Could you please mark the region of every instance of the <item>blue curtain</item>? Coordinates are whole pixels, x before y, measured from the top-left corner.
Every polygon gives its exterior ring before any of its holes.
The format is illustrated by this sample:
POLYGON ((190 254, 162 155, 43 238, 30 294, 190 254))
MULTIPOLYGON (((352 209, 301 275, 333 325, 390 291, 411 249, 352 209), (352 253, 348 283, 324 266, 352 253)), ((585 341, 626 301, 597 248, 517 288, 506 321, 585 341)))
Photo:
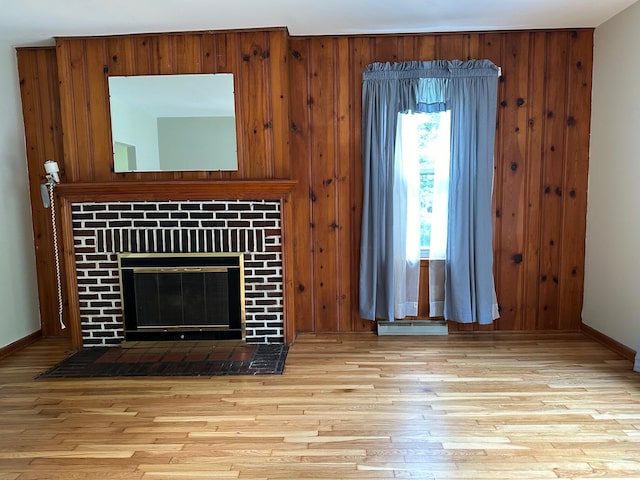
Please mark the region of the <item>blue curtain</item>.
POLYGON ((415 109, 419 77, 413 74, 420 65, 419 61, 392 65, 377 63, 368 66, 363 75, 363 128, 362 137, 364 182, 363 187, 363 213, 361 238, 360 276, 359 305, 361 318, 372 320, 379 318, 393 321, 395 317, 394 305, 393 224, 393 165, 395 154, 395 144, 398 112, 415 109))
POLYGON ((451 130, 451 160, 449 186, 449 204, 448 239, 446 252, 444 314, 445 318, 464 323, 490 324, 499 316, 493 276, 492 221, 491 204, 493 177, 497 95, 497 69, 492 71, 487 61, 483 66, 467 62, 452 71, 450 86, 451 130))
POLYGON ((375 63, 368 66, 363 73, 363 207, 360 268, 360 314, 362 318, 394 320, 393 231, 393 168, 398 113, 410 110, 434 111, 452 109, 452 155, 449 209, 449 220, 445 291, 445 318, 464 322, 491 322, 497 315, 492 269, 491 199, 498 68, 488 60, 472 60, 467 62, 455 61, 407 62, 392 64, 375 63), (424 78, 436 80, 425 85, 424 78))

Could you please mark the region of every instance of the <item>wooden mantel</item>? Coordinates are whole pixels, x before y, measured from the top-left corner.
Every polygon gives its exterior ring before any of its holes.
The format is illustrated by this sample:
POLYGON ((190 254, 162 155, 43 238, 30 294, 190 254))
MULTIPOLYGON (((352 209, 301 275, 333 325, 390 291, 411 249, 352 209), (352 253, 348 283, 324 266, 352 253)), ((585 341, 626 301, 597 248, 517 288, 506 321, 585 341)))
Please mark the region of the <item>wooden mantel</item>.
POLYGON ((297 183, 293 180, 275 179, 264 180, 212 181, 169 181, 133 182, 62 183, 56 186, 55 192, 61 199, 73 202, 137 201, 186 200, 210 200, 233 199, 274 200, 281 199, 293 191, 297 183))
POLYGON ((72 346, 78 349, 82 347, 82 334, 73 233, 72 204, 82 202, 149 201, 226 200, 281 200, 281 215, 283 278, 284 342, 291 344, 294 338, 293 265, 292 224, 292 216, 289 196, 298 183, 294 180, 276 179, 263 180, 211 181, 174 181, 128 182, 64 183, 56 185, 55 194, 59 200, 61 221, 62 247, 66 276, 66 292, 68 304, 68 313, 67 324, 70 330, 72 346))

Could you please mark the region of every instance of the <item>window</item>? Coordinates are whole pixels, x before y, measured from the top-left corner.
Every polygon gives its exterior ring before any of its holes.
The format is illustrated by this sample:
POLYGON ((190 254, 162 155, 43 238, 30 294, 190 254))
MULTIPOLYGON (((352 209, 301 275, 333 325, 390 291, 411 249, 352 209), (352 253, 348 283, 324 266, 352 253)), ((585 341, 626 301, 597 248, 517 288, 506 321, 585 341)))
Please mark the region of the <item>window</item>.
POLYGON ((403 126, 402 147, 406 160, 419 163, 420 179, 419 204, 420 226, 420 242, 421 258, 428 258, 434 249, 443 249, 446 244, 446 218, 448 198, 448 188, 450 153, 450 111, 429 113, 403 113, 403 126))

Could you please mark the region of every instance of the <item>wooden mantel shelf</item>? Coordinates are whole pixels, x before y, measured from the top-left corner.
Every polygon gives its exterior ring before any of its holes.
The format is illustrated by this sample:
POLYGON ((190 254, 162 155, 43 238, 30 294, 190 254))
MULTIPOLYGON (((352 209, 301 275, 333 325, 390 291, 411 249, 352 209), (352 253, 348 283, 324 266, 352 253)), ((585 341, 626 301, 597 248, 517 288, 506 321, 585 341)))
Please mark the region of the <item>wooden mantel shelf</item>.
POLYGON ((277 179, 265 179, 263 180, 212 181, 164 181, 142 182, 109 182, 87 183, 61 183, 56 186, 55 191, 58 196, 70 202, 140 201, 195 200, 225 200, 232 199, 273 200, 280 199, 293 191, 297 183, 293 180, 277 179))

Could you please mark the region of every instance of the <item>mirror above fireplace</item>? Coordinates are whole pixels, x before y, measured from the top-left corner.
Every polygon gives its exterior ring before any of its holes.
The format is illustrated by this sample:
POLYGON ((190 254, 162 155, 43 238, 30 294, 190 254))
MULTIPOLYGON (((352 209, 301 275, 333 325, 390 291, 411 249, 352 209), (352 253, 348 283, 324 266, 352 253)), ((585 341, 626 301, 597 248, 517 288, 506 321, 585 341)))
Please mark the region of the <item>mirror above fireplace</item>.
POLYGON ((236 123, 233 73, 219 74, 109 76, 109 88, 111 123, 115 172, 194 171, 237 171, 236 123))

